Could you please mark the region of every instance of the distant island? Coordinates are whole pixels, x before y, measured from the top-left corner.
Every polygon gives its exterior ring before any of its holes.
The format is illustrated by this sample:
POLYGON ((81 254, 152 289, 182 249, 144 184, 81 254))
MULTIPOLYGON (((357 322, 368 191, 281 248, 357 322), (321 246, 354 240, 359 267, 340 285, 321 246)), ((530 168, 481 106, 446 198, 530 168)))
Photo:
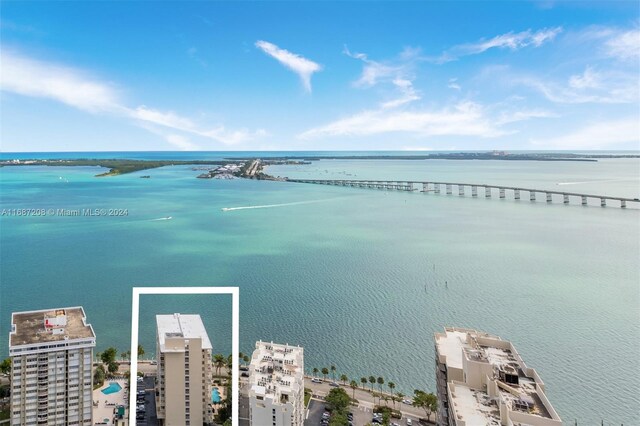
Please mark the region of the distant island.
MULTIPOLYGON (((282 180, 262 173, 262 167, 270 165, 294 165, 309 164, 314 161, 330 160, 481 160, 522 161, 570 161, 595 162, 601 159, 640 158, 639 154, 586 154, 564 153, 507 153, 503 151, 482 152, 438 153, 419 155, 359 155, 293 156, 273 157, 266 159, 231 157, 220 160, 145 160, 123 159, 47 159, 5 160, 0 162, 0 167, 11 166, 90 166, 108 168, 108 172, 100 173, 96 177, 114 176, 167 166, 181 165, 204 166, 216 166, 212 169, 205 169, 207 172, 198 176, 200 178, 230 178, 234 177, 273 180, 282 180)), ((151 177, 147 175, 143 178, 151 177)))

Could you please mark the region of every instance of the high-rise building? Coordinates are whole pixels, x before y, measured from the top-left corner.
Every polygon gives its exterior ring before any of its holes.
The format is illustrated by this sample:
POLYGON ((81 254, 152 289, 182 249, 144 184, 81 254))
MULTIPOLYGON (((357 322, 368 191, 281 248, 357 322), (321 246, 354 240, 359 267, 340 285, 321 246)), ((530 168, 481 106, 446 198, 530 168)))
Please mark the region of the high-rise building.
POLYGON ((96 344, 96 337, 91 325, 86 323, 86 316, 82 307, 73 307, 48 310, 43 310, 13 313, 9 338, 9 353, 12 361, 11 380, 11 425, 92 425, 92 367, 93 349, 96 344))
POLYGON ((561 426, 562 421, 545 395, 545 386, 537 372, 527 366, 511 342, 503 340, 500 337, 469 329, 446 327, 444 333, 435 333, 436 373, 438 403, 437 424, 441 426, 484 425, 502 425, 561 426))
POLYGON ((182 315, 177 313, 172 315, 157 315, 157 378, 158 382, 156 407, 158 421, 167 426, 199 426, 213 423, 212 394, 212 345, 199 315, 182 315))
POLYGON ((252 426, 303 426, 304 418, 304 383, 303 348, 298 346, 292 346, 258 341, 250 363, 249 381, 250 419, 252 426))

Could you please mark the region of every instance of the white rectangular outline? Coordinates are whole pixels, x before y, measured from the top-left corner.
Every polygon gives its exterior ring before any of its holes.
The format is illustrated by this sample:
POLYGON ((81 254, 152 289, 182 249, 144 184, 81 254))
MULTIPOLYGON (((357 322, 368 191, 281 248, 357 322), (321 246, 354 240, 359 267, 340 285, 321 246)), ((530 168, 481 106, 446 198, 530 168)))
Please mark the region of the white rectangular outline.
MULTIPOLYGON (((238 426, 239 418, 239 366, 238 362, 239 346, 239 287, 132 287, 132 294, 131 350, 130 374, 130 378, 136 377, 138 364, 137 354, 138 342, 139 310, 139 303, 140 295, 199 294, 232 294, 232 426, 238 426)), ((135 413, 137 389, 137 380, 130 380, 129 421, 129 426, 136 426, 136 417, 131 413, 135 413)))

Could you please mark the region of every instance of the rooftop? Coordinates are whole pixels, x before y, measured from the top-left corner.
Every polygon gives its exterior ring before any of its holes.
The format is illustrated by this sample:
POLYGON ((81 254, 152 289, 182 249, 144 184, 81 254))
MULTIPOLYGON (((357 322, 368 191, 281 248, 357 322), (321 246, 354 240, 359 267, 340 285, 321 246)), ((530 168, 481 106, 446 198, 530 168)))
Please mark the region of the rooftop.
MULTIPOLYGON (((474 330, 447 328, 444 334, 438 332, 435 336, 437 353, 441 357, 438 362, 444 362, 448 368, 465 369, 464 382, 455 381, 447 385, 455 416, 469 424, 500 425, 501 416, 498 401, 503 403, 508 412, 517 412, 531 416, 561 421, 544 394, 544 384, 535 370, 527 367, 513 345, 509 342, 494 336, 474 330)), ((529 417, 534 424, 539 424, 529 417)))
POLYGON ((12 328, 9 345, 11 347, 27 345, 35 345, 50 342, 66 341, 67 340, 95 338, 95 334, 91 325, 86 323, 86 316, 82 307, 73 307, 69 308, 62 308, 43 310, 20 312, 16 312, 12 314, 12 328))
POLYGON ((164 351, 165 343, 165 338, 180 337, 187 339, 201 338, 202 342, 202 349, 212 349, 212 345, 210 341, 200 315, 192 314, 182 314, 176 313, 172 315, 156 315, 157 331, 161 351, 164 351))
POLYGON ((303 348, 298 346, 291 346, 258 341, 256 345, 256 349, 253 353, 250 368, 250 375, 251 393, 271 398, 276 402, 286 403, 290 395, 298 393, 303 387, 304 374, 303 367, 303 348))

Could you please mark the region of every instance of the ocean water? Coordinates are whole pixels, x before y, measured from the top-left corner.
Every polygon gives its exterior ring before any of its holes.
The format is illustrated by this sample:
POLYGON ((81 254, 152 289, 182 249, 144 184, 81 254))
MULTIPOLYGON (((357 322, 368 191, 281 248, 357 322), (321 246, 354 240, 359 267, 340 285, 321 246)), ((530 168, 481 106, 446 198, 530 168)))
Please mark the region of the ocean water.
MULTIPOLYGON (((640 360, 640 212, 636 209, 606 208, 465 197, 246 180, 199 180, 189 166, 175 166, 108 178, 93 178, 99 167, 1 167, 0 172, 1 208, 127 209, 127 217, 0 217, 0 335, 8 337, 11 311, 82 305, 98 336, 98 350, 113 346, 126 351, 130 341, 131 286, 240 286, 241 350, 248 353, 257 339, 304 345, 306 370, 334 365, 351 378, 374 375, 396 382, 397 390, 409 394, 416 388, 435 391, 433 334, 448 325, 477 328, 511 340, 530 367, 536 368, 546 384, 549 398, 566 423, 639 424, 640 360)), ((631 197, 640 194, 640 161, 633 159, 582 163, 475 161, 364 161, 324 160, 308 166, 271 166, 266 172, 289 177, 437 180, 489 183, 631 197)), ((177 312, 202 314, 216 352, 230 352, 230 296, 144 296, 141 300, 140 338, 147 355, 154 355, 154 315, 177 312)), ((8 354, 6 341, 0 347, 0 357, 8 354)))

